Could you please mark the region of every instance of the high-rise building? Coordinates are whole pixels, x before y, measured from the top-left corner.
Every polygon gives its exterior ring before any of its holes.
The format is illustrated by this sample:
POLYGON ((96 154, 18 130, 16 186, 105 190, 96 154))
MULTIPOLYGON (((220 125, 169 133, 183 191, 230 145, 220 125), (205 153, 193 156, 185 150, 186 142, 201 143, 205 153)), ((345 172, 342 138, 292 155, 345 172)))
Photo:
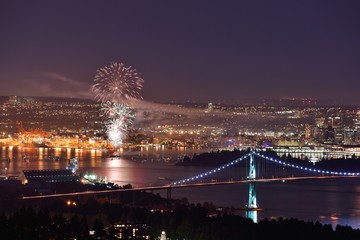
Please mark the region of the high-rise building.
POLYGON ((359 131, 360 129, 360 120, 354 119, 353 122, 354 128, 359 131))
POLYGON ((355 128, 356 129, 355 140, 356 144, 360 144, 360 120, 358 120, 354 122, 355 128))
POLYGON ((320 117, 315 119, 315 126, 313 135, 317 140, 322 141, 324 138, 325 134, 325 130, 327 126, 325 123, 325 119, 324 117, 320 117))
POLYGON ((344 139, 344 130, 343 126, 342 119, 340 116, 336 116, 332 115, 333 116, 328 117, 328 127, 331 127, 333 130, 334 134, 334 138, 333 143, 339 144, 343 143, 344 139))
POLYGON ((329 125, 325 130, 324 137, 324 143, 333 144, 335 141, 335 132, 333 127, 329 125))
POLYGON ((305 124, 305 139, 310 139, 312 135, 312 128, 310 124, 305 124))
POLYGON ((322 128, 325 127, 325 118, 323 117, 319 117, 321 118, 317 118, 315 119, 316 127, 322 128))
POLYGON ((356 144, 357 129, 348 127, 347 126, 344 130, 344 144, 347 145, 356 145, 357 143, 356 144))

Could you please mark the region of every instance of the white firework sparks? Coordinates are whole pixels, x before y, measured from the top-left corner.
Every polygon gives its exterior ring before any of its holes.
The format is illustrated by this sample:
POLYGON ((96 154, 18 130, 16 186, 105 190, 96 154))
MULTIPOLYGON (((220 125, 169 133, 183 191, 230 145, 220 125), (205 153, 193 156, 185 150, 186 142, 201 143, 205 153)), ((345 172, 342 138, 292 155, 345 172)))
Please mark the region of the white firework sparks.
POLYGON ((117 103, 113 103, 113 102, 108 101, 106 102, 101 104, 101 109, 102 115, 108 117, 108 118, 112 118, 123 117, 129 119, 133 119, 135 116, 134 112, 131 108, 126 105, 117 103))
POLYGON ((131 105, 136 100, 141 98, 139 92, 142 88, 143 80, 134 68, 130 66, 126 67, 123 63, 113 63, 98 70, 97 70, 94 80, 95 84, 91 87, 91 91, 95 94, 95 99, 101 102, 101 114, 108 119, 105 123, 106 133, 110 144, 115 148, 120 147, 123 143, 123 139, 126 137, 135 117, 134 111, 127 105, 131 105))
POLYGON ((113 63, 110 65, 97 70, 94 81, 95 83, 91 88, 92 92, 94 93, 97 100, 101 102, 106 102, 108 101, 118 103, 130 103, 134 100, 141 98, 139 91, 141 90, 144 80, 141 78, 139 73, 133 68, 131 66, 127 67, 122 63, 113 63))
POLYGON ((118 119, 114 119, 116 120, 109 121, 106 125, 107 128, 106 133, 108 137, 110 143, 113 147, 117 148, 121 146, 123 142, 123 140, 126 135, 126 130, 128 129, 124 129, 125 124, 124 124, 122 120, 118 119))
POLYGON ((133 122, 135 115, 132 109, 125 105, 111 102, 107 102, 103 104, 101 110, 108 119, 105 124, 107 131, 107 135, 110 142, 113 146, 121 145, 124 137, 126 137, 131 126, 133 122))

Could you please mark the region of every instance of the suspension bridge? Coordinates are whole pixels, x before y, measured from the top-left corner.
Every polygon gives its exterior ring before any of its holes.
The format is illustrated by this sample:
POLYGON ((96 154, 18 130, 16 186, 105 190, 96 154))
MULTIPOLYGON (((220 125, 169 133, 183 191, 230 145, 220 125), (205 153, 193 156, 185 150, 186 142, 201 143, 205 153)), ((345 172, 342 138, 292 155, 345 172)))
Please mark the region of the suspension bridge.
POLYGON ((360 172, 354 172, 338 171, 326 169, 320 169, 306 161, 291 161, 269 156, 266 152, 262 152, 251 150, 249 152, 236 159, 221 166, 185 179, 178 180, 165 185, 142 187, 138 187, 127 189, 114 189, 95 191, 76 192, 68 193, 33 196, 25 196, 21 199, 30 199, 56 197, 77 196, 93 194, 103 194, 119 192, 138 191, 149 191, 167 189, 167 198, 171 199, 171 193, 172 189, 188 187, 195 187, 216 185, 248 183, 248 200, 245 206, 245 210, 251 211, 260 209, 257 203, 256 188, 256 182, 285 181, 311 179, 338 178, 360 177, 360 172))
POLYGON ((204 186, 225 184, 248 183, 248 199, 245 210, 251 211, 260 209, 257 203, 256 190, 255 183, 259 182, 282 181, 286 181, 312 179, 343 178, 358 177, 360 176, 360 172, 334 171, 336 170, 321 169, 317 168, 314 164, 310 165, 310 163, 306 161, 296 161, 298 162, 289 161, 268 156, 264 153, 255 151, 250 151, 249 153, 229 163, 211 170, 183 180, 176 181, 170 184, 170 188, 196 186, 204 186), (241 165, 243 170, 239 170, 235 171, 235 174, 242 179, 234 179, 234 172, 230 174, 231 178, 218 180, 214 180, 213 176, 225 171, 230 168, 234 168, 241 169, 241 165), (241 172, 246 172, 242 176, 241 172))

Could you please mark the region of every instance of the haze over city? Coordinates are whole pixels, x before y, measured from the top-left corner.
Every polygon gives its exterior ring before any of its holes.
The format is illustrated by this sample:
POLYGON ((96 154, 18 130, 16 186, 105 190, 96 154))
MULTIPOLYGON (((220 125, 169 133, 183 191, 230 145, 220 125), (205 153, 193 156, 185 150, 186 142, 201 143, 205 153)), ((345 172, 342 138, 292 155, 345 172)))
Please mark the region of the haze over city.
POLYGON ((190 101, 240 103, 247 100, 290 97, 330 100, 337 103, 359 104, 360 100, 359 62, 360 22, 359 1, 220 1, 182 1, 174 3, 165 1, 109 1, 105 4, 98 1, 35 1, 2 1, 0 9, 1 52, 0 65, 1 95, 40 96, 52 96, 92 98, 89 89, 93 81, 96 70, 118 60, 137 69, 145 81, 141 94, 145 100, 167 102, 173 101, 180 102, 190 101))

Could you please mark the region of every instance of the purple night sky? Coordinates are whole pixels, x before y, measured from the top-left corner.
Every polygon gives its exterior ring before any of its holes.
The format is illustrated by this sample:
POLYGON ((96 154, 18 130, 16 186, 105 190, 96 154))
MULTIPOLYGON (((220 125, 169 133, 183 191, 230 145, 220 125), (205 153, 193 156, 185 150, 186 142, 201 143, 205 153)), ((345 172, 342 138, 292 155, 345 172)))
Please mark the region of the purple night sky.
POLYGON ((145 81, 141 93, 144 99, 151 101, 164 101, 240 102, 244 99, 255 99, 287 97, 329 99, 351 103, 360 104, 360 1, 311 0, 307 1, 284 0, 276 1, 207 1, 203 0, 169 1, 161 0, 95 1, 90 0, 76 1, 69 0, 55 1, 18 1, 9 0, 0 2, 0 95, 93 97, 89 92, 96 70, 113 62, 123 62, 136 68, 145 81))

